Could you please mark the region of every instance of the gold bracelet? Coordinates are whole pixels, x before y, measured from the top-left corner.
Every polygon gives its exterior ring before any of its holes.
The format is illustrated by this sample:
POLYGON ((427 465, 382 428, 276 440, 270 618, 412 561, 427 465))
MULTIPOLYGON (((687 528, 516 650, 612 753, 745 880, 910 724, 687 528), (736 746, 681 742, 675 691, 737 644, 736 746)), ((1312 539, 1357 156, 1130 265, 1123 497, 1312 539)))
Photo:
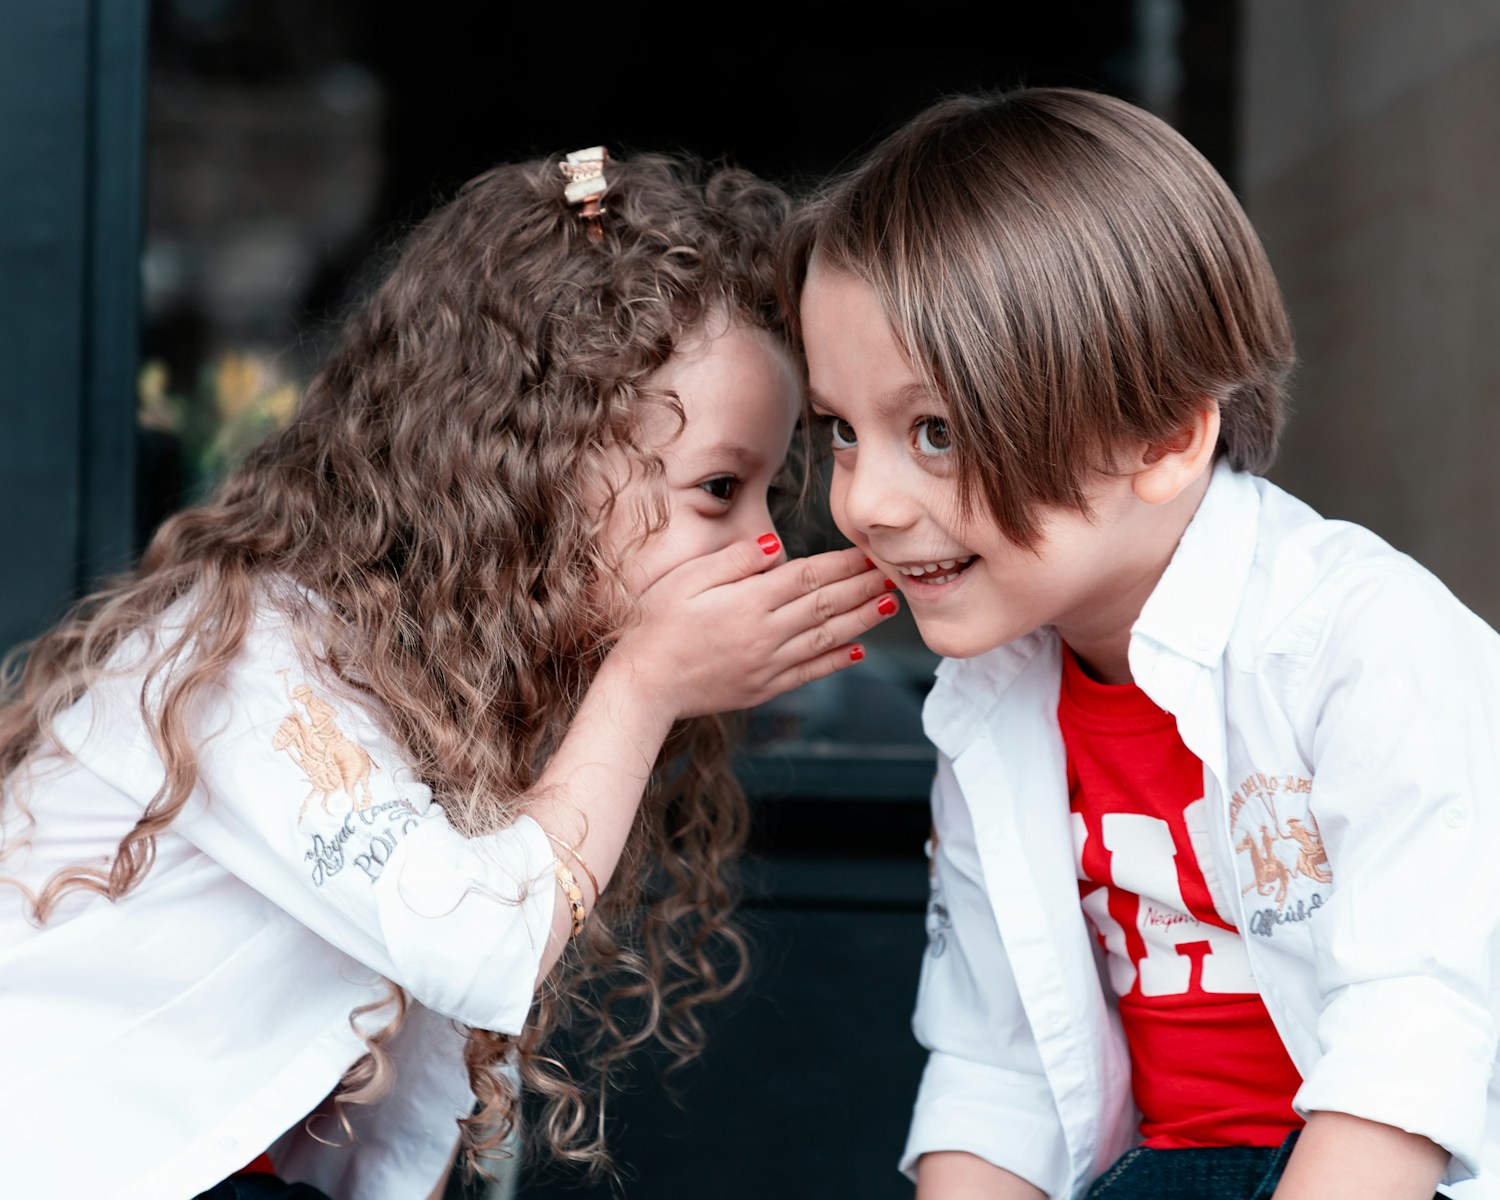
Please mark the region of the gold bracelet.
POLYGON ((577 938, 584 928, 587 916, 581 888, 573 874, 566 865, 559 861, 556 866, 555 874, 567 900, 571 911, 572 927, 569 940, 577 938))
POLYGON ((598 880, 586 862, 574 847, 566 841, 549 833, 548 838, 555 848, 564 851, 569 858, 581 869, 588 879, 593 889, 593 903, 597 903, 602 892, 598 880))

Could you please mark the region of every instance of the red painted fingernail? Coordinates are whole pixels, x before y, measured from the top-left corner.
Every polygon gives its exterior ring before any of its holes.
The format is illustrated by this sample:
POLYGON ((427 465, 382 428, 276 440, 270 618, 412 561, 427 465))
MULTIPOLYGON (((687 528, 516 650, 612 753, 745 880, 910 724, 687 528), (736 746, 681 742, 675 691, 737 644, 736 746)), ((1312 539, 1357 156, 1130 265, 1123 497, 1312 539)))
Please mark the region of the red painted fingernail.
POLYGON ((885 588, 890 591, 896 590, 898 585, 891 579, 887 578, 884 581, 885 588))
POLYGON ((850 647, 849 654, 851 661, 861 661, 865 656, 865 652, 862 646, 855 644, 850 647))
POLYGON ((875 569, 875 564, 872 559, 867 556, 863 559, 867 569, 875 569))
POLYGON ((757 539, 758 543, 766 555, 771 556, 777 554, 781 548, 781 544, 778 537, 774 534, 769 533, 761 536, 757 539))
POLYGON ((890 615, 896 612, 898 606, 896 600, 890 596, 884 596, 879 601, 877 605, 877 611, 884 615, 890 615))

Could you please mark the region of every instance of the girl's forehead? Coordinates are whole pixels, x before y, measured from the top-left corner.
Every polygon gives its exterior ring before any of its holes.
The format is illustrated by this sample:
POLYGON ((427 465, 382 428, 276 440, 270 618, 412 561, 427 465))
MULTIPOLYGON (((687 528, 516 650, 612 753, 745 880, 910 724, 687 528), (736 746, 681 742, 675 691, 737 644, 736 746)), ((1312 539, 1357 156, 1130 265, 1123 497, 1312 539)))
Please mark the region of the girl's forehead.
MULTIPOLYGON (((802 404, 801 381, 788 348, 767 331, 735 323, 715 335, 703 337, 677 353, 653 378, 653 386, 675 393, 685 419, 683 427, 668 443, 667 450, 702 452, 716 448, 727 454, 764 458, 769 441, 780 442, 779 457, 802 404)), ((676 422, 667 417, 664 431, 676 430, 676 422)))

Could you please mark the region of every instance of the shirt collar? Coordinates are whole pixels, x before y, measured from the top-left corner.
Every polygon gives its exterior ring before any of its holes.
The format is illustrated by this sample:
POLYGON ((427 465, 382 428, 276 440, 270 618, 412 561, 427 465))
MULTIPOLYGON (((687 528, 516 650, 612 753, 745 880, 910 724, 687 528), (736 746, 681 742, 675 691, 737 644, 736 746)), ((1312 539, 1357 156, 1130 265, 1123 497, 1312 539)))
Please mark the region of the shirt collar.
POLYGON ((1146 602, 1131 631, 1132 652, 1142 639, 1208 667, 1223 657, 1247 584, 1255 553, 1255 529, 1259 518, 1260 492, 1253 476, 1235 470, 1222 460, 1215 467, 1209 485, 1162 576, 1146 602))
POLYGON ((999 702, 1015 680, 1038 653, 1057 639, 1049 626, 972 658, 964 659, 943 659, 937 667, 935 683, 923 707, 924 732, 936 747, 951 758, 970 741, 993 706, 999 702))
MULTIPOLYGON (((1132 628, 1131 659, 1134 670, 1146 642, 1208 667, 1222 659, 1245 590, 1255 553, 1255 531, 1260 509, 1260 491, 1254 478, 1219 461, 1214 468, 1209 485, 1174 554, 1132 628)), ((1050 646, 1058 658, 1055 633, 1049 626, 968 660, 945 659, 938 665, 936 682, 924 706, 924 729, 930 741, 951 758, 969 742, 986 715, 1033 659, 1050 646)))

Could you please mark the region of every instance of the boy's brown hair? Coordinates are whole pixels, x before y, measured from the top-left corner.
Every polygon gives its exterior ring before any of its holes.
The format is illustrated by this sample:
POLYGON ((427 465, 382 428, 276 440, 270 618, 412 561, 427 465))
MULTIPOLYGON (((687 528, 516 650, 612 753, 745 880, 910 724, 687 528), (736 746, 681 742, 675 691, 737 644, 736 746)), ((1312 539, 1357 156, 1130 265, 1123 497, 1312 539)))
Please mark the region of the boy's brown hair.
POLYGON ((804 205, 788 227, 781 248, 783 298, 794 315, 811 260, 857 275, 875 288, 915 369, 944 400, 956 446, 965 505, 981 493, 1002 529, 1020 545, 1036 543, 1039 507, 1060 506, 1086 512, 1087 479, 1133 445, 1168 444, 1209 398, 1221 406, 1219 453, 1237 469, 1263 472, 1273 460, 1284 415, 1283 386, 1295 359, 1282 297, 1258 238, 1226 183, 1185 139, 1158 118, 1113 97, 1078 90, 1034 88, 950 98, 926 110, 886 140, 863 164, 804 205))

